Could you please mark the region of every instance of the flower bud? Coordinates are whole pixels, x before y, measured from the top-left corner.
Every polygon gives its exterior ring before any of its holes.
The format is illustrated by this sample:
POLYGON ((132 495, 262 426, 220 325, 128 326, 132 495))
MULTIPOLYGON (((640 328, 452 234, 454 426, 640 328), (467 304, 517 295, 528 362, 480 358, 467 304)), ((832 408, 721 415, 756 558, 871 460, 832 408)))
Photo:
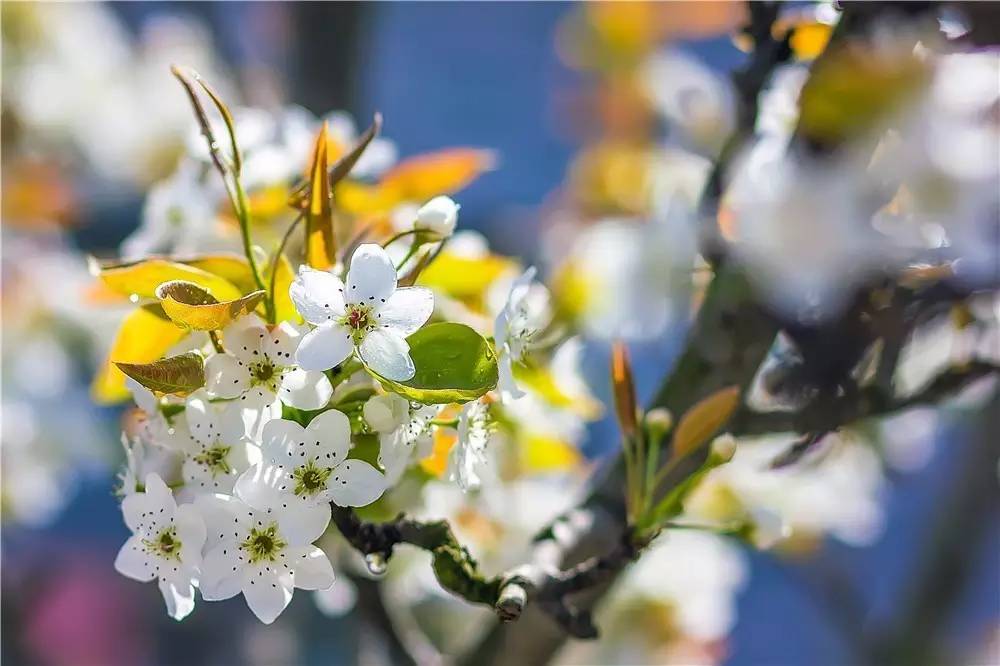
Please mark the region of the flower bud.
POLYGON ((450 237, 456 228, 458 213, 460 206, 447 196, 437 196, 426 203, 418 210, 415 228, 428 230, 443 238, 450 237))
POLYGON ((673 426, 673 421, 671 412, 667 409, 662 407, 657 407, 646 413, 644 420, 647 434, 651 441, 659 441, 668 433, 673 426))
POLYGON ((393 393, 372 396, 363 407, 364 419, 373 430, 379 433, 389 433, 405 423, 409 416, 409 405, 405 398, 393 393))
POLYGON ((737 445, 736 439, 732 435, 727 433, 715 438, 711 444, 710 457, 715 464, 720 465, 730 461, 736 453, 737 445))

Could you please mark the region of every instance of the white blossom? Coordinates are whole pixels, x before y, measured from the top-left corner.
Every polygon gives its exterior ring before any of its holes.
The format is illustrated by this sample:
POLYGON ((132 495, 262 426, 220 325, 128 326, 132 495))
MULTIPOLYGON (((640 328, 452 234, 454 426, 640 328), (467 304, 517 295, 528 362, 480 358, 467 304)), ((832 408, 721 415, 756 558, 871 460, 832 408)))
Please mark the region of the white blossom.
POLYGON ((254 506, 267 506, 278 503, 294 506, 325 506, 331 501, 340 506, 365 506, 377 500, 385 490, 385 477, 370 464, 362 460, 348 458, 351 445, 351 431, 349 419, 344 413, 332 409, 319 414, 304 428, 296 422, 282 419, 271 420, 264 426, 262 434, 263 460, 242 475, 234 490, 240 498, 254 506))
POLYGON ((327 377, 321 372, 304 370, 295 366, 293 359, 301 338, 299 331, 288 322, 284 322, 269 330, 255 317, 248 317, 224 329, 223 339, 227 353, 215 354, 205 362, 206 389, 214 397, 235 399, 251 434, 256 434, 266 421, 279 415, 281 402, 300 409, 317 409, 325 405, 332 394, 332 387, 327 377))
POLYGON ((125 522, 132 534, 120 550, 115 561, 115 569, 127 577, 143 582, 157 580, 170 616, 176 620, 185 618, 194 608, 194 587, 199 575, 202 548, 206 539, 206 527, 194 505, 186 504, 178 507, 170 490, 157 474, 148 474, 145 479, 145 491, 125 496, 121 507, 125 522))
POLYGON ((549 293, 543 285, 534 281, 536 271, 534 267, 530 267, 512 283, 505 302, 494 322, 494 339, 498 354, 499 380, 498 387, 505 402, 521 397, 525 394, 517 385, 513 372, 513 364, 522 362, 526 354, 537 337, 549 323, 552 317, 549 293))
POLYGON ((303 318, 317 327, 305 335, 296 353, 296 359, 301 367, 310 370, 325 370, 336 366, 348 359, 355 351, 366 365, 381 376, 394 381, 404 381, 414 377, 415 370, 405 338, 420 328, 430 317, 434 308, 433 292, 423 287, 397 288, 396 270, 386 251, 376 244, 363 244, 354 252, 345 284, 332 273, 302 267, 290 290, 291 297, 303 318))
POLYGON ((443 239, 451 236, 454 232, 457 222, 458 213, 460 206, 447 196, 438 196, 425 203, 417 212, 414 227, 418 229, 429 230, 443 239))
POLYGON ((228 403, 212 404, 204 390, 198 390, 188 398, 185 409, 190 436, 182 468, 185 489, 195 493, 231 493, 238 476, 260 460, 260 450, 255 442, 247 434, 241 411, 228 403))
POLYGON ((434 439, 431 422, 438 413, 439 409, 436 405, 411 405, 406 399, 391 393, 384 396, 375 396, 364 405, 365 420, 379 433, 379 445, 378 462, 385 471, 386 480, 390 486, 398 481, 412 461, 425 458, 433 453, 434 439), (375 418, 382 427, 377 427, 369 416, 369 412, 376 413, 381 410, 378 406, 369 407, 374 399, 383 397, 388 398, 392 403, 393 416, 391 420, 379 417, 375 418))
POLYGON ((235 497, 217 494, 201 496, 195 501, 204 518, 207 534, 206 551, 202 565, 200 587, 203 598, 208 601, 223 600, 242 593, 251 611, 265 624, 272 623, 290 602, 295 588, 310 590, 328 589, 334 582, 333 569, 325 553, 313 544, 326 530, 330 517, 329 505, 306 506, 279 502, 252 506, 235 497))
POLYGON ((489 466, 489 461, 487 449, 491 435, 491 426, 489 418, 489 405, 481 399, 464 404, 460 413, 458 427, 458 439, 451 451, 448 466, 448 479, 456 482, 463 491, 475 490, 481 485, 482 476, 489 466))
POLYGON ((148 443, 166 447, 175 450, 183 450, 186 446, 189 435, 183 408, 183 402, 176 397, 168 396, 161 400, 150 390, 129 377, 125 377, 126 386, 130 391, 137 406, 143 412, 140 428, 140 436, 148 443))

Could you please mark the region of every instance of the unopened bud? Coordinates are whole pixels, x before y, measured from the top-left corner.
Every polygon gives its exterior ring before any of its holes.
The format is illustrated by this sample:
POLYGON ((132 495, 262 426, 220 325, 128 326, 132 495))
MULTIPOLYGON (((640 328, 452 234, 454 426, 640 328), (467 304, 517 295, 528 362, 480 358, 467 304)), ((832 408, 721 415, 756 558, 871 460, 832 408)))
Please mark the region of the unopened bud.
POLYGON ((651 441, 656 441, 660 440, 669 432, 673 425, 672 413, 668 409, 661 407, 652 409, 646 413, 644 421, 647 430, 647 434, 651 441))
POLYGON ((363 407, 364 419, 373 430, 379 433, 390 433, 405 422, 409 416, 409 405, 405 398, 393 393, 372 396, 363 407))
POLYGON ((450 237, 456 228, 458 213, 460 206, 447 196, 438 196, 425 203, 417 212, 417 218, 414 226, 418 229, 424 229, 432 232, 443 238, 450 237))
POLYGON ((737 447, 737 441, 732 435, 727 433, 719 436, 712 441, 710 453, 710 457, 716 465, 720 465, 730 461, 734 457, 737 447))

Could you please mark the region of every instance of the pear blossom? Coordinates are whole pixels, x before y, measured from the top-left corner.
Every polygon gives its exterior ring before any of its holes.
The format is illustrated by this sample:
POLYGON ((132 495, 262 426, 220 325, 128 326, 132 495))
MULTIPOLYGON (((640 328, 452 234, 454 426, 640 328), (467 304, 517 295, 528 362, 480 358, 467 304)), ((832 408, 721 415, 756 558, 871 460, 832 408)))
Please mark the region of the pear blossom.
POLYGON ((148 474, 145 479, 145 491, 124 497, 122 511, 125 523, 133 533, 120 550, 115 561, 115 569, 127 577, 143 582, 157 580, 170 616, 177 621, 185 617, 194 609, 194 587, 199 575, 202 549, 206 539, 206 527, 200 515, 193 505, 187 504, 178 507, 170 490, 157 474, 148 474))
POLYGON ((522 361, 535 338, 551 321, 551 310, 548 290, 539 283, 533 282, 536 272, 535 267, 530 267, 512 283, 505 303, 496 317, 494 325, 494 337, 498 355, 499 377, 498 387, 505 402, 522 397, 525 393, 517 386, 513 373, 513 365, 522 361))
POLYGON ((387 394, 383 396, 375 396, 366 403, 363 409, 365 420, 379 435, 380 447, 378 461, 384 470, 388 484, 396 484, 412 460, 425 458, 431 455, 433 447, 433 435, 431 421, 438 415, 439 407, 431 405, 411 405, 407 400, 395 394, 387 394))
POLYGON ((290 288, 290 296, 304 319, 316 327, 304 336, 295 356, 297 363, 306 370, 325 370, 341 364, 355 352, 368 367, 381 376, 394 381, 406 381, 414 376, 415 370, 405 338, 420 328, 431 316, 434 305, 433 292, 423 287, 397 288, 396 270, 386 251, 377 244, 361 244, 353 255, 345 284, 335 275, 303 266, 290 288))
POLYGON ((237 477, 260 460, 260 451, 257 445, 247 434, 241 412, 224 403, 220 405, 211 403, 205 391, 201 389, 190 396, 187 401, 185 411, 190 433, 190 438, 182 468, 185 489, 198 493, 231 493, 237 477))
POLYGON ((370 464, 361 460, 348 458, 351 442, 350 422, 345 413, 332 409, 317 415, 306 428, 293 421, 281 419, 270 420, 262 430, 263 459, 240 477, 235 486, 236 495, 253 506, 266 506, 276 503, 291 506, 327 506, 331 501, 340 506, 365 506, 377 500, 386 489, 384 476, 370 464))
POLYGON ((291 601, 294 589, 321 590, 330 588, 334 582, 334 572, 326 554, 313 544, 325 532, 330 520, 329 505, 304 506, 280 501, 252 506, 233 496, 216 494, 201 496, 194 502, 203 515, 207 532, 206 551, 202 566, 200 587, 203 598, 208 601, 224 600, 242 593, 251 611, 265 624, 272 623, 291 601))
POLYGON ((279 415, 281 402, 299 409, 317 409, 325 405, 332 395, 332 387, 329 380, 322 372, 305 370, 294 366, 293 358, 301 338, 299 331, 286 321, 269 330, 257 317, 248 317, 224 329, 223 338, 227 352, 213 355, 205 363, 206 389, 212 397, 235 399, 250 433, 256 434, 266 421, 279 415))
POLYGON ((489 405, 481 399, 464 404, 460 413, 458 427, 458 441, 451 450, 448 468, 448 479, 456 482, 463 491, 479 489, 482 481, 482 475, 489 465, 487 449, 491 436, 491 426, 489 418, 489 405))
POLYGON ((183 403, 177 398, 170 396, 160 399, 154 393, 131 378, 126 377, 126 386, 130 391, 137 406, 143 412, 139 434, 147 443, 154 444, 181 451, 186 445, 189 435, 183 411, 183 403))
POLYGON ((120 483, 116 491, 121 497, 140 492, 142 480, 150 473, 154 473, 161 479, 170 484, 181 481, 181 469, 183 458, 181 451, 150 443, 141 437, 129 437, 124 431, 121 436, 121 443, 125 452, 126 464, 118 476, 120 483))
POLYGON ((442 238, 448 238, 453 234, 457 223, 458 212, 461 207, 448 196, 438 196, 425 203, 417 212, 414 228, 430 231, 442 238))

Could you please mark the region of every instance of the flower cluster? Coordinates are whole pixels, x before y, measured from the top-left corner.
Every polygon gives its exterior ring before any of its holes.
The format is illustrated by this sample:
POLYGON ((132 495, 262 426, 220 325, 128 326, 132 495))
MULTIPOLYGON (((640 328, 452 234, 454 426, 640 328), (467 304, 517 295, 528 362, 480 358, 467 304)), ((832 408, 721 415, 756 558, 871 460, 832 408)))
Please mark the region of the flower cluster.
MULTIPOLYGON (((294 589, 327 591, 334 582, 333 564, 317 543, 331 524, 331 507, 399 506, 394 490, 407 483, 453 484, 458 493, 497 492, 504 470, 517 469, 520 476, 575 468, 581 459, 576 449, 585 421, 597 412, 579 373, 579 342, 557 328, 547 289, 514 261, 492 254, 479 235, 456 230, 459 207, 449 196, 429 196, 422 206, 404 199, 389 207, 386 226, 367 229, 346 247, 318 246, 315 227, 332 227, 334 220, 309 207, 301 255, 284 244, 269 258, 256 246, 246 256, 203 254, 190 261, 143 258, 152 248, 188 252, 193 237, 166 220, 179 205, 197 217, 216 210, 225 191, 242 188, 250 207, 265 208, 268 191, 285 187, 292 202, 320 187, 330 154, 360 154, 343 185, 367 202, 341 212, 369 215, 390 196, 370 181, 390 167, 395 152, 327 117, 322 126, 292 111, 275 120, 250 109, 232 115, 242 149, 192 144, 173 177, 149 195, 145 227, 123 245, 133 263, 94 266, 106 286, 147 299, 133 317, 155 312, 157 317, 123 324, 95 391, 107 400, 127 389, 136 405, 128 414, 123 435, 127 464, 121 476, 122 509, 133 535, 118 556, 117 570, 140 581, 158 579, 171 616, 180 620, 194 609, 195 589, 206 602, 241 595, 262 622, 271 623, 291 601, 294 589), (138 335, 159 348, 163 358, 150 364, 118 356, 138 335), (316 178, 300 193, 291 182, 311 153, 301 145, 310 127, 317 136, 310 169, 316 178), (205 167, 219 163, 230 188, 217 189, 204 179, 205 167)), ((208 249, 231 247, 232 240, 200 224, 208 236, 193 241, 208 249)), ((455 168, 478 169, 477 155, 457 153, 455 168)), ((273 227, 289 217, 275 210, 267 222, 273 227)), ((202 129, 210 134, 228 131, 224 123, 202 129)))

